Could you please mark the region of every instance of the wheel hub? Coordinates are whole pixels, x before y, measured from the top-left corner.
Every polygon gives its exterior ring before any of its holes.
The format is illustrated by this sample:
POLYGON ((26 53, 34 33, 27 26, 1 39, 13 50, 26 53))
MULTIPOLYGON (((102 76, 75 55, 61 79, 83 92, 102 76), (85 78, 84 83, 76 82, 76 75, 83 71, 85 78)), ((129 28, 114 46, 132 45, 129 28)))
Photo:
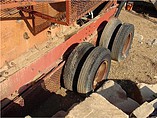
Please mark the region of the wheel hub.
POLYGON ((93 82, 93 87, 94 89, 101 83, 99 82, 103 82, 101 81, 106 77, 108 70, 108 62, 107 61, 103 61, 99 67, 97 71, 96 75, 93 82))
POLYGON ((122 52, 122 56, 126 58, 126 55, 129 49, 131 41, 132 34, 130 33, 127 38, 124 44, 124 46, 122 52))

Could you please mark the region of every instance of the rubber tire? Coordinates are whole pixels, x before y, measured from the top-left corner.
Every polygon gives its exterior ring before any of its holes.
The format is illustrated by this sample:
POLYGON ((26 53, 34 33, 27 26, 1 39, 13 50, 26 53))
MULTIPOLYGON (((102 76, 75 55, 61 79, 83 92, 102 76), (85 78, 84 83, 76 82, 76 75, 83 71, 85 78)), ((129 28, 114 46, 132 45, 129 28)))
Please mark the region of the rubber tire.
POLYGON ((120 27, 121 24, 122 26, 122 23, 119 19, 115 18, 111 18, 113 19, 109 20, 109 22, 108 22, 103 30, 103 31, 100 38, 99 46, 101 46, 105 48, 108 48, 109 46, 109 44, 114 33, 116 29, 120 27))
POLYGON ((130 50, 134 35, 134 25, 127 23, 126 23, 122 24, 122 25, 117 33, 114 41, 113 44, 111 52, 111 55, 112 59, 119 62, 123 60, 128 56, 129 52, 129 50, 130 50), (126 42, 128 35, 129 37, 130 32, 131 33, 131 37, 130 41, 129 46, 125 54, 125 55, 124 57, 122 53, 123 49, 124 45, 125 45, 125 40, 126 42))
POLYGON ((77 69, 81 60, 84 56, 93 46, 94 49, 94 45, 90 43, 86 42, 82 42, 84 43, 81 43, 72 51, 67 60, 63 71, 63 75, 64 87, 69 90, 73 91, 73 87, 74 77, 77 69))
POLYGON ((86 94, 90 93, 94 91, 93 84, 94 79, 98 69, 100 65, 104 60, 108 62, 108 71, 105 78, 104 77, 104 81, 107 77, 110 69, 111 62, 111 58, 110 51, 107 49, 99 46, 95 48, 94 48, 88 56, 85 61, 81 70, 78 81, 77 86, 77 92, 80 93, 86 94))

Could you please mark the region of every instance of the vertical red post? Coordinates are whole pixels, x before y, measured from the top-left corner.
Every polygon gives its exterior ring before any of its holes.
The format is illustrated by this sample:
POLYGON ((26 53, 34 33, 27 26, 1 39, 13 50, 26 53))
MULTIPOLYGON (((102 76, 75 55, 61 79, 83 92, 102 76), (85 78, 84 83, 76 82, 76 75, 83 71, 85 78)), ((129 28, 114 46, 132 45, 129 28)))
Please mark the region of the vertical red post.
POLYGON ((66 0, 66 20, 67 24, 70 24, 71 22, 70 18, 71 20, 71 0, 66 0))

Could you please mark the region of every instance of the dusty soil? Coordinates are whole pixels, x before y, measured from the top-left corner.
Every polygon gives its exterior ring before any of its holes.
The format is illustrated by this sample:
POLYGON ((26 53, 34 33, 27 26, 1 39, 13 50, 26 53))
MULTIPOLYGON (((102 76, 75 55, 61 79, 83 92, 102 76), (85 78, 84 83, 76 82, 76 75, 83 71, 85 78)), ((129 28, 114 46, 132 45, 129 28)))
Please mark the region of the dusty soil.
MULTIPOLYGON (((134 24, 135 28, 135 34, 131 50, 130 49, 130 53, 127 59, 119 63, 115 62, 112 62, 111 69, 109 76, 109 79, 132 80, 131 81, 137 82, 152 83, 157 83, 157 78, 156 80, 157 72, 157 44, 155 45, 148 45, 147 43, 152 40, 155 39, 157 40, 157 24, 150 21, 139 16, 137 16, 126 11, 122 10, 120 15, 119 18, 124 22, 126 22, 134 24)), ((153 20, 157 21, 157 17, 152 17, 153 20)))

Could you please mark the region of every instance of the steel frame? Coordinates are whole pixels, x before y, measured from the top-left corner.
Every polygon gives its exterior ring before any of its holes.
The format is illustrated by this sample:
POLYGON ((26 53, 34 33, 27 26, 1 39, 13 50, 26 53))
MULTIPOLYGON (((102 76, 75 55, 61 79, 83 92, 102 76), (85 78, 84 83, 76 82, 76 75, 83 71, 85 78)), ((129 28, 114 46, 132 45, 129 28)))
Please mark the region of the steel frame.
POLYGON ((1 89, 1 100, 5 99, 6 98, 16 91, 17 91, 23 86, 27 84, 32 81, 33 78, 37 78, 42 77, 51 69, 57 66, 58 64, 58 60, 61 60, 61 58, 65 53, 73 44, 77 44, 83 42, 85 38, 92 34, 100 25, 103 21, 107 21, 113 16, 117 9, 118 8, 114 7, 107 12, 103 14, 100 18, 94 21, 91 21, 90 24, 81 29, 81 30, 74 35, 63 43, 56 47, 46 54, 28 66, 15 73, 6 80, 0 83, 1 89))
MULTIPOLYGON (((117 10, 117 5, 115 1, 113 6, 106 10, 104 10, 104 13, 103 13, 89 22, 89 23, 84 26, 75 34, 63 43, 58 46, 54 48, 49 52, 43 56, 32 63, 28 66, 20 70, 12 75, 8 78, 2 82, 0 83, 1 89, 0 88, 1 97, 1 101, 2 103, 5 99, 6 97, 8 100, 13 93, 17 92, 19 96, 21 94, 25 91, 25 90, 29 88, 33 81, 34 82, 35 82, 45 78, 45 76, 46 78, 48 73, 54 74, 62 65, 63 67, 64 61, 63 56, 73 44, 78 44, 85 41, 89 41, 87 40, 85 40, 88 36, 93 34, 93 33, 104 21, 108 22, 110 18, 114 16, 117 10), (61 66, 57 66, 61 63, 62 63, 61 66)), ((71 23, 70 19, 69 21, 70 13, 71 12, 67 11, 66 18, 67 20, 65 21, 69 24, 71 23)), ((41 13, 35 12, 32 14, 39 16, 37 15, 41 13)), ((0 6, 2 7, 1 9, 5 8, 7 6, 0 6)), ((46 15, 42 16, 45 17, 47 19, 49 19, 46 15)), ((36 2, 32 2, 32 4, 36 4, 36 2)), ((71 3, 65 5, 67 5, 68 8, 70 4, 71 3)), ((110 3, 107 5, 111 5, 114 3, 110 3)), ((96 42, 96 39, 93 39, 94 42, 96 42)), ((58 1, 62 1, 64 0, 60 0, 58 1)), ((54 18, 50 18, 52 20, 54 18)), ((13 6, 16 7, 16 5, 13 6)), ((22 10, 25 11, 25 9, 22 10)), ((6 110, 6 109, 7 108, 3 109, 6 110)))
MULTIPOLYGON (((11 2, 3 4, 3 2, 1 2, 1 6, 0 8, 1 10, 6 9, 17 8, 17 9, 28 13, 33 15, 34 16, 41 17, 43 19, 50 21, 50 22, 64 25, 69 25, 73 22, 71 18, 72 17, 71 13, 72 15, 71 11, 72 7, 71 3, 72 5, 72 1, 70 0, 45 0, 41 2, 36 0, 31 1, 29 0, 25 1, 11 2), (66 4, 66 9, 65 13, 66 12, 65 14, 66 18, 65 16, 65 21, 61 21, 56 19, 56 18, 46 14, 39 12, 34 10, 33 7, 34 6, 38 4, 45 3, 55 3, 58 2, 65 2, 66 4)), ((81 14, 74 19, 79 19, 79 18, 92 10, 102 3, 108 0, 101 0, 103 1, 98 1, 96 5, 92 6, 92 7, 82 14, 81 14)), ((113 4, 116 1, 112 1, 113 4)), ((92 1, 94 0, 90 0, 92 1)))

